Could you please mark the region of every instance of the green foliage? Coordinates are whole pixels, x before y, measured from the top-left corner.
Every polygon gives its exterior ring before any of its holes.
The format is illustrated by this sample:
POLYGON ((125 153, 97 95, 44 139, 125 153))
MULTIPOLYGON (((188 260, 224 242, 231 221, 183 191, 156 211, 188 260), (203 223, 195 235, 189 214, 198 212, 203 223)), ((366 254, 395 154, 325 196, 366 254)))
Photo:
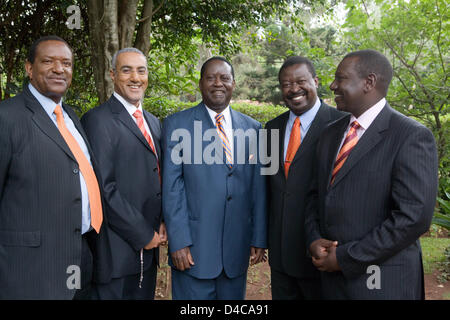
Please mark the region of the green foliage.
POLYGON ((420 241, 422 248, 423 263, 424 269, 424 273, 428 274, 432 273, 434 269, 438 268, 438 263, 445 261, 445 257, 444 252, 445 248, 450 247, 450 238, 441 238, 421 237, 420 241))
POLYGON ((278 81, 278 72, 283 62, 289 57, 295 55, 305 56, 313 61, 319 81, 318 95, 324 99, 331 96, 329 85, 332 80, 339 51, 333 41, 336 31, 333 26, 311 27, 311 20, 321 15, 321 6, 317 5, 309 9, 305 7, 294 19, 291 14, 279 15, 278 19, 273 19, 269 25, 262 29, 252 29, 247 31, 243 38, 243 42, 247 42, 248 49, 233 58, 238 85, 235 92, 235 96, 241 99, 247 99, 276 104, 282 103, 282 97, 278 81))
MULTIPOLYGON (((263 126, 270 120, 276 117, 287 110, 285 107, 268 104, 257 104, 239 101, 229 103, 233 109, 247 115, 260 122, 263 126)), ((160 98, 145 98, 143 105, 144 109, 150 112, 162 121, 168 116, 174 113, 196 106, 199 102, 181 102, 159 97, 160 98)))
POLYGON ((450 246, 447 246, 444 252, 444 260, 438 263, 438 268, 440 272, 440 274, 438 278, 439 281, 443 283, 450 280, 450 246))
POLYGON ((233 109, 247 115, 260 122, 263 126, 270 120, 287 111, 288 110, 286 107, 269 104, 262 104, 258 103, 258 104, 243 102, 237 102, 235 103, 230 103, 233 109))
POLYGON ((432 130, 435 136, 438 150, 439 168, 439 185, 438 206, 433 222, 449 229, 449 218, 448 205, 450 198, 447 193, 450 188, 450 129, 448 100, 450 96, 449 65, 449 58, 450 46, 449 35, 450 29, 448 7, 448 0, 399 0, 395 1, 387 0, 348 0, 345 7, 349 10, 345 26, 347 30, 344 38, 350 49, 372 48, 384 53, 391 61, 394 71, 394 78, 389 89, 388 100, 391 105, 406 115, 415 118, 432 130))

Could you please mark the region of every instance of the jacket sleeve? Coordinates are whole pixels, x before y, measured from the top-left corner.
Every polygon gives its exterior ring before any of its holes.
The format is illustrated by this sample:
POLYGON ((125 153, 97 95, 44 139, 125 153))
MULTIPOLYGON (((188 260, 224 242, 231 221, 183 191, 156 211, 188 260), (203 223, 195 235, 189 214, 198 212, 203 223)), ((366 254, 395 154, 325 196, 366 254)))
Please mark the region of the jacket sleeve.
POLYGON ((104 119, 98 119, 97 115, 90 114, 86 114, 81 121, 98 164, 98 169, 101 176, 101 182, 107 207, 105 211, 108 219, 108 225, 137 251, 141 249, 151 241, 154 235, 154 231, 145 220, 143 214, 123 197, 117 186, 115 175, 115 165, 114 161, 116 152, 113 135, 118 133, 109 132, 104 123, 104 119))
MULTIPOLYGON (((267 226, 268 222, 267 207, 267 200, 266 196, 267 182, 266 176, 262 175, 262 166, 259 158, 257 162, 253 167, 254 172, 253 173, 252 192, 253 204, 252 208, 253 224, 253 235, 251 243, 251 246, 259 248, 267 248, 267 226)), ((259 129, 262 129, 260 123, 257 131, 259 134, 259 129)), ((261 147, 260 142, 258 139, 258 146, 261 147)))
POLYGON ((434 137, 428 129, 422 126, 416 126, 414 132, 409 133, 399 150, 392 169, 391 184, 391 192, 392 204, 389 216, 377 227, 372 230, 363 238, 357 241, 353 241, 337 247, 336 253, 338 262, 345 276, 349 277, 364 273, 368 265, 379 264, 414 243, 430 226, 436 200, 438 181, 438 166, 436 146, 434 137))
MULTIPOLYGON (((173 131, 177 128, 170 117, 163 122, 162 136, 163 164, 163 194, 162 199, 163 215, 167 230, 168 235, 169 247, 170 252, 174 252, 181 249, 193 245, 189 224, 189 218, 188 210, 183 172, 183 164, 173 160, 172 154, 178 154, 183 152, 181 144, 182 139, 176 137, 172 138, 173 131)), ((177 129, 181 131, 186 129, 177 129)))

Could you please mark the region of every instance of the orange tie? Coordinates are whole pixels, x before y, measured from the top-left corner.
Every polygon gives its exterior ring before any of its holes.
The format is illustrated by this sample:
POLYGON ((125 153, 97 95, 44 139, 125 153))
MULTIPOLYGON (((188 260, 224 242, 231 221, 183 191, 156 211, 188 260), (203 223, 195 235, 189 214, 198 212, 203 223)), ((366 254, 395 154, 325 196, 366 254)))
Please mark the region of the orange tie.
POLYGON ((296 117, 291 132, 288 147, 284 164, 286 179, 288 176, 288 174, 290 166, 301 143, 300 121, 299 117, 296 117))
POLYGON ((143 116, 142 112, 140 110, 136 110, 133 114, 133 115, 136 119, 136 123, 144 137, 150 146, 155 155, 157 159, 157 163, 158 173, 160 182, 161 184, 160 168, 156 150, 151 138, 148 132, 146 131, 144 123, 143 116))
POLYGON ((222 113, 218 113, 215 117, 216 123, 216 130, 222 141, 222 145, 225 153, 226 160, 226 164, 231 170, 233 161, 232 157, 231 150, 231 149, 229 141, 227 137, 223 126, 224 116, 222 113))
POLYGON ((102 211, 102 206, 99 187, 97 179, 93 169, 78 143, 67 128, 65 124, 61 108, 58 104, 54 111, 56 118, 59 131, 69 147, 75 158, 79 166, 79 168, 87 186, 91 217, 91 224, 97 233, 99 233, 103 218, 102 211))
POLYGON ((348 157, 351 151, 358 142, 357 130, 360 126, 358 122, 354 121, 351 125, 349 132, 348 132, 341 148, 339 152, 335 162, 331 180, 330 184, 332 185, 334 181, 337 174, 342 167, 344 163, 348 157))

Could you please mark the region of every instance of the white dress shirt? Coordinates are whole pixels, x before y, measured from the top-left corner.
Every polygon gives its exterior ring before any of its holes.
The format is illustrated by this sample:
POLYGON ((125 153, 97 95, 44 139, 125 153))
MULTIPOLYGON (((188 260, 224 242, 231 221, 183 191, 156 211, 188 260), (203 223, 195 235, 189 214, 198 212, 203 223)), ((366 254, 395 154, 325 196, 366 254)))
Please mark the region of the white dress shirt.
POLYGON ((305 112, 299 116, 295 115, 291 110, 290 112, 288 121, 286 125, 285 135, 284 140, 284 161, 286 157, 288 146, 293 125, 296 118, 299 117, 300 123, 301 141, 303 141, 321 105, 320 99, 317 96, 314 106, 309 110, 305 112))
MULTIPOLYGON (((84 140, 81 135, 76 128, 73 122, 69 116, 62 107, 62 98, 58 104, 51 99, 43 95, 32 86, 31 82, 28 87, 33 95, 39 102, 45 111, 57 128, 58 128, 56 118, 54 112, 56 105, 60 105, 62 110, 64 121, 67 128, 79 145, 84 154, 91 165, 92 166, 88 149, 84 140)), ((90 230, 91 226, 91 222, 89 200, 87 188, 84 178, 80 170, 79 172, 81 191, 82 217, 82 234, 90 230)))
POLYGON ((358 141, 369 127, 384 107, 387 99, 383 98, 367 110, 361 115, 357 118, 352 114, 350 118, 349 124, 342 138, 340 146, 338 150, 340 150, 343 144, 348 132, 350 129, 351 125, 355 120, 359 123, 360 127, 355 131, 358 137, 358 141))
MULTIPOLYGON (((232 122, 231 114, 229 105, 220 113, 224 115, 224 119, 222 124, 228 140, 230 146, 232 159, 234 159, 234 147, 233 149, 234 144, 232 122)), ((205 105, 207 111, 214 125, 216 125, 216 121, 215 116, 219 113, 217 113, 209 108, 205 105)))
MULTIPOLYGON (((135 110, 140 110, 143 116, 143 120, 145 129, 149 135, 152 142, 156 149, 156 145, 152 136, 151 131, 147 123, 143 112, 142 104, 140 101, 139 107, 137 107, 127 101, 121 96, 118 93, 114 92, 113 94, 121 103, 130 115, 133 120, 136 124, 137 126, 137 119, 132 115, 137 111, 135 110)), ((158 156, 156 153, 156 157, 158 158, 158 156)))

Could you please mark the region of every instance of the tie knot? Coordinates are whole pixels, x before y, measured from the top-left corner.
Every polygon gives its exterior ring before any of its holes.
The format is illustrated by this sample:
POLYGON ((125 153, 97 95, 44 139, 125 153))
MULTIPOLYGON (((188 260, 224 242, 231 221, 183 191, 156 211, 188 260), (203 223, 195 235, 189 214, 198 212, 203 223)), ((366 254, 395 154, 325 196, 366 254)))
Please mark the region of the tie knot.
POLYGON ((351 123, 351 127, 355 129, 356 130, 360 128, 361 127, 359 123, 355 120, 356 121, 354 121, 351 123))
POLYGON ((140 110, 136 110, 133 114, 134 117, 137 118, 142 118, 142 112, 140 110))
POLYGON ((217 114, 215 117, 216 123, 220 123, 219 124, 223 122, 224 118, 224 115, 221 113, 217 114))
POLYGON ((57 117, 58 116, 62 115, 62 110, 60 105, 56 105, 55 110, 54 108, 54 113, 57 117))

